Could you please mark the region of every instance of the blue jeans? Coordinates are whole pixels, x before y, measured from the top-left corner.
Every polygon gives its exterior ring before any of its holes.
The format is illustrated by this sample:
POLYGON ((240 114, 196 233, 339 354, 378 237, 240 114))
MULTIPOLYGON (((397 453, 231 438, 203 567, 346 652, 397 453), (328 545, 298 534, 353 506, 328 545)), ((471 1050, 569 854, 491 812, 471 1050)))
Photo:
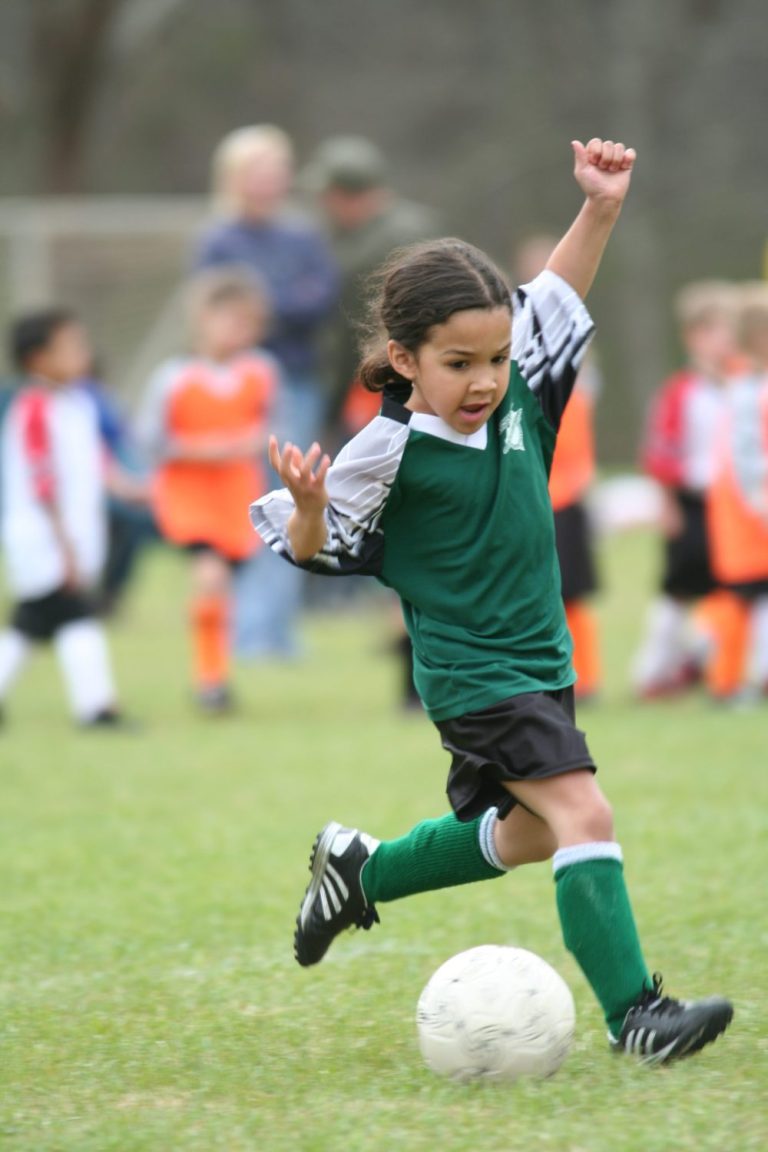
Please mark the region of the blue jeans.
MULTIPOLYGON (((270 657, 294 658, 299 652, 297 629, 299 615, 302 607, 305 573, 263 547, 237 572, 234 583, 234 620, 233 643, 236 654, 247 658, 270 657)), ((305 452, 321 432, 326 398, 319 383, 307 378, 292 378, 283 376, 272 426, 281 444, 288 438, 305 452)), ((273 488, 283 486, 270 467, 268 471, 268 484, 273 488)))

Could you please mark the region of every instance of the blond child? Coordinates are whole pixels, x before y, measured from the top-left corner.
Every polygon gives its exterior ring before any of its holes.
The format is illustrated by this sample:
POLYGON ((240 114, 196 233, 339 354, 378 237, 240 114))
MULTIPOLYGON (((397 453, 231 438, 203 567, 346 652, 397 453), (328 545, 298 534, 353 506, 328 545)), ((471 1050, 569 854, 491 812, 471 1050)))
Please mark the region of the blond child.
POLYGON ((642 462, 645 472, 660 484, 662 495, 662 571, 657 596, 649 609, 643 641, 636 658, 633 675, 635 692, 643 699, 675 695, 699 678, 706 653, 706 634, 693 628, 690 608, 715 591, 716 585, 711 566, 705 508, 706 497, 714 475, 717 439, 725 403, 724 385, 732 371, 737 353, 735 334, 736 291, 733 285, 718 281, 705 281, 687 285, 676 298, 675 311, 687 364, 667 379, 653 400, 642 450, 642 462))
POLYGON ((139 417, 139 436, 155 458, 152 505, 163 537, 190 553, 192 589, 189 617, 193 658, 193 681, 198 704, 205 712, 220 713, 231 708, 230 667, 230 609, 232 572, 252 555, 258 545, 243 510, 265 487, 261 462, 265 445, 264 424, 276 391, 277 372, 273 358, 258 349, 268 321, 265 296, 251 273, 234 266, 200 273, 189 286, 188 306, 194 354, 162 364, 150 380, 139 417))
POLYGON ((713 572, 724 590, 715 621, 715 651, 707 673, 708 686, 715 699, 736 699, 749 682, 748 653, 751 635, 754 641, 754 676, 764 692, 768 687, 768 440, 768 285, 760 283, 746 286, 741 291, 738 324, 739 343, 748 363, 747 369, 727 385, 721 435, 719 439, 715 475, 708 496, 708 516, 713 572))

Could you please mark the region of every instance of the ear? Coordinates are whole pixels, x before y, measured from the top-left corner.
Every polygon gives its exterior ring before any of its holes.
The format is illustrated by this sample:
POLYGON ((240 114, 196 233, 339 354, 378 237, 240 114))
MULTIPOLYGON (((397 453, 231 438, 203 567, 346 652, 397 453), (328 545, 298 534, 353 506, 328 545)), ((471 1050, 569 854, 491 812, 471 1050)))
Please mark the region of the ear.
POLYGON ((390 364, 398 374, 409 380, 413 380, 416 374, 417 364, 415 355, 398 342, 390 339, 387 344, 387 354, 390 364))

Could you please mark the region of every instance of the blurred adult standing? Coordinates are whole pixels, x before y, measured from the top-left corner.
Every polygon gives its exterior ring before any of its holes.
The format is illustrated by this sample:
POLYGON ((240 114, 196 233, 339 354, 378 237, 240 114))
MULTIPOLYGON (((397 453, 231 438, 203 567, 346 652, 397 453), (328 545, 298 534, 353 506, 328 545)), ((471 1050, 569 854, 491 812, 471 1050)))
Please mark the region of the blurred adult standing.
POLYGON ((306 186, 315 196, 326 225, 332 251, 340 269, 341 289, 332 329, 327 422, 331 436, 336 440, 358 430, 378 408, 378 398, 354 387, 360 358, 358 344, 360 326, 366 311, 365 282, 396 248, 436 237, 442 233, 439 217, 432 209, 404 198, 394 191, 390 185, 385 157, 376 145, 362 136, 333 136, 321 144, 305 173, 306 186))
MULTIPOLYGON (((294 168, 293 145, 284 131, 272 125, 260 125, 234 130, 219 143, 212 160, 213 197, 218 219, 202 239, 193 261, 196 269, 220 265, 237 265, 250 267, 264 284, 270 301, 273 324, 263 346, 274 355, 281 373, 275 420, 275 432, 306 450, 320 433, 325 418, 326 390, 321 379, 319 341, 337 303, 339 279, 336 264, 320 229, 288 207, 294 168)), ((296 650, 295 625, 301 598, 302 572, 288 572, 264 549, 240 574, 236 593, 235 650, 245 656, 292 656, 296 650)))
MULTIPOLYGON (((304 172, 305 189, 314 197, 327 230, 331 248, 340 270, 340 294, 328 340, 328 404, 323 444, 332 454, 374 417, 380 408, 381 396, 364 389, 357 378, 360 359, 359 339, 367 311, 368 281, 396 248, 439 237, 443 232, 438 214, 428 207, 404 198, 391 187, 387 163, 381 150, 364 136, 340 135, 325 139, 304 172)), ((422 707, 413 682, 411 644, 397 607, 393 644, 400 657, 402 703, 406 709, 422 707)), ((327 582, 319 581, 314 594, 321 599, 336 594, 327 582)))

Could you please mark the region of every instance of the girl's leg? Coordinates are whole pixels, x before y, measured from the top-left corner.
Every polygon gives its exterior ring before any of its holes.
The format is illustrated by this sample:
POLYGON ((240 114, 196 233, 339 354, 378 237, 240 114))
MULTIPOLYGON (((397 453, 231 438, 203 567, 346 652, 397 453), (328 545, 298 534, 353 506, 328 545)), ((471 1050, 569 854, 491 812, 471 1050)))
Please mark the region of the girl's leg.
POLYGON ((302 967, 319 963, 335 937, 346 928, 353 926, 368 929, 378 920, 375 903, 391 901, 414 894, 499 877, 517 864, 548 858, 555 843, 545 823, 517 806, 503 822, 507 832, 501 855, 496 845, 497 811, 494 806, 473 821, 460 822, 453 813, 437 819, 423 821, 404 836, 392 841, 379 842, 366 834, 331 822, 320 833, 313 848, 310 866, 312 877, 300 909, 294 941, 295 956, 302 967))
POLYGON ((580 600, 570 600, 565 604, 566 620, 574 644, 573 661, 577 678, 575 693, 577 700, 585 700, 599 692, 601 685, 601 666, 597 617, 592 607, 585 598, 580 600))
POLYGON ((725 591, 719 595, 717 615, 713 618, 715 644, 706 672, 707 686, 714 700, 727 700, 735 696, 744 687, 749 643, 749 605, 731 592, 725 591))
POLYGON ((641 697, 651 697, 679 689, 681 685, 681 674, 685 661, 684 638, 687 607, 671 597, 664 595, 656 599, 648 609, 645 633, 640 649, 635 659, 632 677, 635 690, 641 697))
MULTIPOLYGON (((643 957, 624 878, 620 846, 614 841, 612 812, 591 771, 581 770, 554 777, 518 782, 511 786, 516 798, 546 822, 558 843, 554 858, 557 903, 565 944, 577 960, 602 1007, 612 1036, 617 1039, 627 1012, 652 985, 643 957)), ((503 824, 497 826, 497 842, 503 841, 504 831, 503 824)))
POLYGON ((23 634, 11 625, 0 634, 0 704, 4 701, 27 659, 31 645, 30 640, 23 634))
POLYGON ((379 843, 365 865, 361 879, 366 900, 370 904, 388 902, 421 892, 431 891, 497 877, 518 865, 551 858, 556 846, 552 832, 543 821, 517 805, 502 822, 497 819, 495 809, 489 809, 483 816, 468 822, 461 822, 452 814, 419 823, 403 837, 379 843), (498 829, 504 829, 503 838, 499 837, 498 829))
POLYGON ((106 634, 100 622, 94 618, 83 618, 66 624, 59 628, 54 635, 53 641, 56 654, 63 676, 71 708, 76 720, 83 724, 90 724, 106 715, 114 715, 117 711, 117 696, 112 670, 106 634))
POLYGON ((764 693, 768 693, 768 596, 761 596, 754 603, 752 612, 751 633, 750 643, 751 647, 751 677, 754 682, 764 693))
POLYGON ((224 559, 211 550, 194 555, 192 563, 192 595, 190 617, 192 631, 193 671, 195 685, 202 703, 208 698, 226 691, 229 668, 229 615, 230 577, 228 565, 224 559))

